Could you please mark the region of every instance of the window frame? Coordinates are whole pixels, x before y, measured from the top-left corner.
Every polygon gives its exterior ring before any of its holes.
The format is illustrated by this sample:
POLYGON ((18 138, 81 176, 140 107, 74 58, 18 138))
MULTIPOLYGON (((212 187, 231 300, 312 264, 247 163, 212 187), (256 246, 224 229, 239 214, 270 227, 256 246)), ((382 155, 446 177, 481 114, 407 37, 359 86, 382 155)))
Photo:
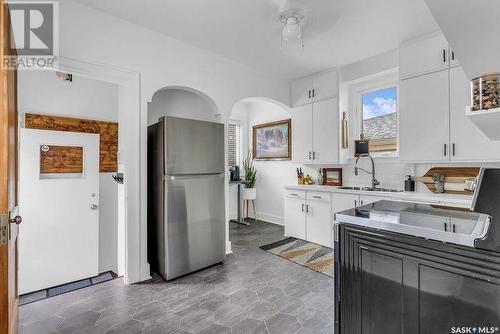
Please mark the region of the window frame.
MULTIPOLYGON (((236 140, 235 138, 236 144, 236 150, 235 155, 236 165, 241 166, 242 161, 243 157, 242 158, 243 142, 243 126, 240 121, 236 120, 229 120, 228 125, 228 131, 227 129, 228 136, 227 141, 227 145, 229 148, 229 128, 231 125, 235 126, 240 130, 235 132, 236 140)), ((227 167, 232 166, 229 162, 229 157, 228 155, 227 167)), ((229 149, 228 148, 228 153, 229 153, 229 149)))
MULTIPOLYGON (((375 76, 371 76, 357 81, 350 89, 351 99, 351 104, 355 111, 354 118, 350 118, 352 123, 354 139, 359 139, 363 125, 363 111, 362 96, 365 94, 394 87, 396 88, 397 137, 396 138, 397 147, 396 151, 378 152, 369 153, 374 158, 399 158, 400 142, 400 128, 399 124, 400 114, 399 101, 400 95, 398 75, 398 71, 390 71, 375 76)), ((354 152, 352 152, 351 158, 354 154, 354 152)))

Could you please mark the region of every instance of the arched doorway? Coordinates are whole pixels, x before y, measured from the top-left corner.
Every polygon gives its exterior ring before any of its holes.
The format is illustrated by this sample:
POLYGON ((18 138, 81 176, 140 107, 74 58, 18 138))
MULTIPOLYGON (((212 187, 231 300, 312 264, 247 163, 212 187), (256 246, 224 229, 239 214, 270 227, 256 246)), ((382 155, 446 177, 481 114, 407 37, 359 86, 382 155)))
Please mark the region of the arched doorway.
MULTIPOLYGON (((269 123, 291 119, 290 108, 279 102, 265 98, 255 97, 240 100, 233 106, 229 119, 229 127, 235 127, 237 135, 236 142, 227 145, 236 147, 235 153, 228 149, 228 161, 241 166, 243 161, 252 150, 253 138, 253 127, 269 123)), ((295 184, 295 167, 291 160, 283 159, 269 160, 253 160, 253 164, 257 170, 256 183, 257 194, 256 203, 257 219, 283 226, 283 193, 285 184, 295 184)), ((237 190, 235 186, 229 186, 229 215, 232 220, 237 217, 237 190)), ((240 173, 244 175, 243 168, 240 173)))
POLYGON ((151 101, 148 105, 148 125, 156 123, 161 116, 170 116, 214 122, 221 122, 221 116, 215 102, 207 95, 202 92, 192 88, 176 86, 170 86, 158 90, 153 96, 151 101))

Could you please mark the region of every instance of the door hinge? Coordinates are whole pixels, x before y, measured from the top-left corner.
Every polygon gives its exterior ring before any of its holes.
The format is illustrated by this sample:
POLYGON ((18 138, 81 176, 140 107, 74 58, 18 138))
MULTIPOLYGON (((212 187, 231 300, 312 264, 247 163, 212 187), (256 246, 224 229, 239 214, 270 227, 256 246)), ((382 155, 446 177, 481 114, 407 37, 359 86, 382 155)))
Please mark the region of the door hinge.
POLYGON ((7 243, 9 239, 9 215, 10 214, 6 213, 4 214, 0 214, 0 245, 7 243))

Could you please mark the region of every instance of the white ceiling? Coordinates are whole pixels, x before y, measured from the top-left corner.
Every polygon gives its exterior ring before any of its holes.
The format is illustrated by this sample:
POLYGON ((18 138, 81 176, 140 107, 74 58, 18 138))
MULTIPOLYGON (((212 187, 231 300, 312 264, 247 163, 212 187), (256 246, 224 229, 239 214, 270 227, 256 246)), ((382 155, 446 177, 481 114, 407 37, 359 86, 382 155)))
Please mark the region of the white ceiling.
POLYGON ((140 0, 75 0, 78 2, 164 34, 266 72, 272 73, 286 79, 299 77, 331 67, 352 63, 384 52, 395 48, 403 41, 439 29, 423 0, 140 0), (308 9, 312 22, 305 27, 305 48, 284 51, 280 46, 280 33, 282 25, 278 19, 280 11, 291 6, 300 6, 308 9))

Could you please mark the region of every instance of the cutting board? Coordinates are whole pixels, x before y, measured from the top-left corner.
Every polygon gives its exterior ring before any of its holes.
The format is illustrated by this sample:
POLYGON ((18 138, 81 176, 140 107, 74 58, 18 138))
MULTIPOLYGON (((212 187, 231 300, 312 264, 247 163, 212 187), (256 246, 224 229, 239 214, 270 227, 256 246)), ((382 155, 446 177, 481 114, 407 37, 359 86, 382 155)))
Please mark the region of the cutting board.
POLYGON ((426 174, 421 177, 414 177, 414 180, 424 183, 430 191, 435 192, 436 190, 435 184, 432 178, 432 174, 441 174, 445 176, 445 193, 454 194, 472 194, 468 191, 464 190, 465 186, 465 181, 468 179, 475 178, 479 174, 480 168, 478 167, 434 167, 428 170, 426 174))

